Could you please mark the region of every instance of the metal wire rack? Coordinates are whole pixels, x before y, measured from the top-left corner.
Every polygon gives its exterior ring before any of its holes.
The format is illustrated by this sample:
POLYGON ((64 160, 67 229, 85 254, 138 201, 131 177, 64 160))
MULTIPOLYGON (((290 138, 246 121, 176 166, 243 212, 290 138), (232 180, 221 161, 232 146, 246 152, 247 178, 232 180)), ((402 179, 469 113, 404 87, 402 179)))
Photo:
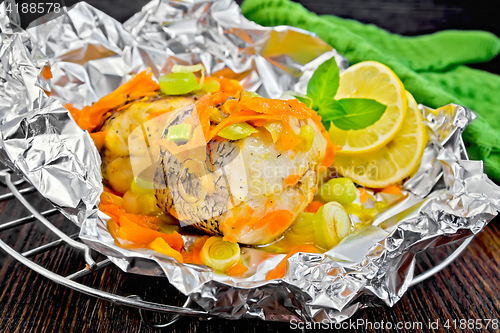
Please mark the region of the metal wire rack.
MULTIPOLYGON (((92 296, 118 304, 138 308, 142 320, 149 326, 157 329, 164 328, 174 323, 183 316, 188 316, 202 318, 210 318, 211 316, 208 312, 192 308, 192 301, 189 297, 181 307, 145 301, 136 295, 122 296, 88 286, 75 280, 98 271, 111 264, 111 260, 106 259, 96 263, 92 257, 92 250, 78 239, 78 233, 68 235, 63 232, 46 218, 60 213, 56 208, 40 212, 31 205, 25 197, 26 194, 36 192, 35 187, 27 185, 23 179, 14 179, 15 177, 9 169, 0 170, 0 184, 12 192, 0 195, 0 202, 15 199, 19 200, 31 214, 24 217, 0 224, 0 248, 29 268, 57 283, 88 295, 92 296), (18 227, 31 222, 38 222, 42 224, 55 234, 59 239, 21 253, 17 252, 2 239, 2 232, 18 227), (36 263, 30 259, 36 255, 53 250, 65 243, 81 252, 87 267, 66 276, 60 275, 36 263), (145 311, 150 311, 172 315, 168 322, 161 324, 151 322, 147 317, 145 311)), ((472 240, 470 236, 439 264, 413 278, 411 286, 415 285, 432 276, 447 266, 459 256, 472 240)))

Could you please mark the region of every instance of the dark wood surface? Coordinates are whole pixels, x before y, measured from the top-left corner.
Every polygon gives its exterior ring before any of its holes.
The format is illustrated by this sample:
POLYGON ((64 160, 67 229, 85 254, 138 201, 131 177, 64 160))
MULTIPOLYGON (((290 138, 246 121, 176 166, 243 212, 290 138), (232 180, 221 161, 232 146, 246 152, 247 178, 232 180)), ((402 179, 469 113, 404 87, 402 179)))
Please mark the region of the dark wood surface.
MULTIPOLYGON (((447 268, 433 277, 410 289, 395 307, 371 308, 359 311, 351 320, 362 319, 371 323, 390 322, 395 325, 399 322, 413 323, 422 322, 425 328, 430 322, 440 321, 438 332, 455 331, 486 331, 483 329, 446 329, 443 324, 447 321, 453 326, 453 319, 459 325, 461 320, 479 320, 484 326, 489 318, 500 320, 500 220, 496 219, 479 234, 461 256, 447 268)), ((0 332, 154 332, 141 322, 137 310, 93 298, 58 285, 28 269, 0 250, 0 332)), ((339 1, 302 1, 306 7, 319 13, 327 13, 358 19, 366 23, 376 23, 391 31, 411 35, 435 31, 446 28, 485 29, 500 34, 497 18, 498 10, 492 2, 480 1, 409 1, 343 0, 339 1)), ((110 266, 79 281, 87 285, 123 295, 137 294, 147 300, 180 306, 185 299, 162 278, 146 277, 123 273, 116 267, 110 266)), ((217 319, 205 321, 185 317, 169 330, 177 332, 262 332, 287 331, 290 327, 289 323, 264 322, 259 320, 246 320, 232 321, 217 319)), ((47 229, 37 223, 30 223, 0 234, 1 238, 18 251, 23 251, 57 239, 47 229)), ((84 267, 81 254, 65 245, 55 250, 35 257, 35 262, 65 276, 84 267)), ((92 4, 120 20, 124 20, 133 12, 138 10, 146 1, 142 0, 131 2, 107 0, 96 1, 92 0, 92 4)), ((14 200, 0 202, 0 224, 29 214, 21 204, 14 200)), ((417 265, 418 270, 422 271, 441 261, 452 248, 443 248, 420 256, 417 265)), ((60 216, 48 218, 68 234, 77 232, 78 228, 60 216)), ((36 194, 29 194, 28 198, 33 205, 42 211, 51 206, 36 194)), ((498 58, 491 62, 477 67, 500 74, 498 58)), ((150 314, 153 320, 165 320, 165 316, 150 314)), ((379 332, 383 331, 366 328, 358 332, 379 332)), ((402 329, 397 331, 414 332, 418 329, 402 329)), ((9 191, 0 187, 0 195, 9 191)), ((489 331, 497 331, 490 326, 489 331)))

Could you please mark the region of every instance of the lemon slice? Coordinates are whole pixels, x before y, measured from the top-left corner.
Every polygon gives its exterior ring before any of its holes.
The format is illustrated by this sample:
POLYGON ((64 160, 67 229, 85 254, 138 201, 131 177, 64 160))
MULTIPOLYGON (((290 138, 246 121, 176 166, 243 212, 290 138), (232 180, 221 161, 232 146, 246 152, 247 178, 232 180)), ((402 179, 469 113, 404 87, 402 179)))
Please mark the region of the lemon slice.
POLYGON ((387 106, 387 108, 381 118, 372 125, 360 130, 343 130, 337 127, 332 122, 329 132, 331 140, 337 145, 342 147, 342 150, 337 153, 340 155, 358 155, 376 150, 387 144, 395 136, 402 126, 406 110, 406 99, 404 86, 397 76, 386 66, 380 63, 373 61, 365 61, 352 66, 345 71, 340 76, 340 83, 335 99, 347 98, 352 97, 373 99, 387 106))
POLYGON ((340 174, 350 178, 357 183, 364 186, 372 188, 381 188, 398 183, 411 175, 419 166, 428 138, 427 128, 424 125, 422 116, 412 95, 408 92, 406 92, 408 103, 406 115, 401 129, 394 138, 385 146, 374 152, 359 156, 353 156, 337 155, 334 164, 340 174))

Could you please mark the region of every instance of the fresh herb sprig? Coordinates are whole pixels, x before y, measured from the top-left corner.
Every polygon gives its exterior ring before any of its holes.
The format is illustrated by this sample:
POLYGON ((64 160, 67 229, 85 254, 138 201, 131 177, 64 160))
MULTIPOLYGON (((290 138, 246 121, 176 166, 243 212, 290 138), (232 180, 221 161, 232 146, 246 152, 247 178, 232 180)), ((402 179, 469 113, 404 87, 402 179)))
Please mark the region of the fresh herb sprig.
POLYGON ((331 122, 337 127, 343 130, 357 130, 365 128, 373 124, 378 121, 386 110, 387 106, 373 99, 357 98, 344 98, 337 100, 335 98, 339 85, 340 79, 339 70, 334 56, 331 59, 326 61, 317 68, 310 80, 307 87, 307 97, 296 96, 298 99, 318 112, 326 129, 329 129, 331 122))

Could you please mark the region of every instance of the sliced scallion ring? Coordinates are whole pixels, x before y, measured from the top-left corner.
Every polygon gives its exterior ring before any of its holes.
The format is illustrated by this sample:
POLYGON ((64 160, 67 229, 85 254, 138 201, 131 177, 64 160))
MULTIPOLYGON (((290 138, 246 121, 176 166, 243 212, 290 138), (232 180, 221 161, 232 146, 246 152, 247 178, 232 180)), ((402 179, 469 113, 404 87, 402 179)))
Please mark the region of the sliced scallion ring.
POLYGON ((313 223, 316 218, 316 214, 308 212, 304 212, 299 215, 297 219, 292 225, 290 229, 286 231, 285 237, 291 244, 296 245, 309 243, 313 243, 315 238, 313 223))
POLYGON ((200 252, 200 258, 204 264, 213 268, 217 271, 223 272, 232 266, 240 260, 240 248, 238 244, 222 240, 222 237, 213 236, 208 239, 203 246, 200 252))
POLYGON ((336 202, 329 202, 320 208, 316 214, 317 216, 313 224, 317 244, 325 249, 329 250, 350 232, 351 228, 351 223, 348 215, 343 206, 336 202))
POLYGON ((263 125, 263 126, 271 135, 274 144, 277 140, 278 140, 282 132, 284 127, 282 122, 278 120, 279 121, 275 121, 269 122, 263 125))
POLYGON ((202 64, 199 64, 195 65, 188 66, 178 65, 173 65, 175 66, 171 69, 172 73, 193 73, 199 71, 201 71, 201 76, 200 81, 198 84, 198 89, 200 89, 203 87, 205 75, 205 69, 203 65, 202 64))
POLYGON ((245 122, 239 122, 241 123, 236 123, 223 128, 223 129, 219 131, 217 135, 223 138, 230 140, 237 140, 242 139, 254 133, 255 133, 259 132, 253 127, 245 122))
POLYGON ((197 80, 195 76, 191 71, 187 73, 171 73, 160 77, 159 82, 160 90, 166 95, 181 95, 196 91, 199 87, 197 80))

